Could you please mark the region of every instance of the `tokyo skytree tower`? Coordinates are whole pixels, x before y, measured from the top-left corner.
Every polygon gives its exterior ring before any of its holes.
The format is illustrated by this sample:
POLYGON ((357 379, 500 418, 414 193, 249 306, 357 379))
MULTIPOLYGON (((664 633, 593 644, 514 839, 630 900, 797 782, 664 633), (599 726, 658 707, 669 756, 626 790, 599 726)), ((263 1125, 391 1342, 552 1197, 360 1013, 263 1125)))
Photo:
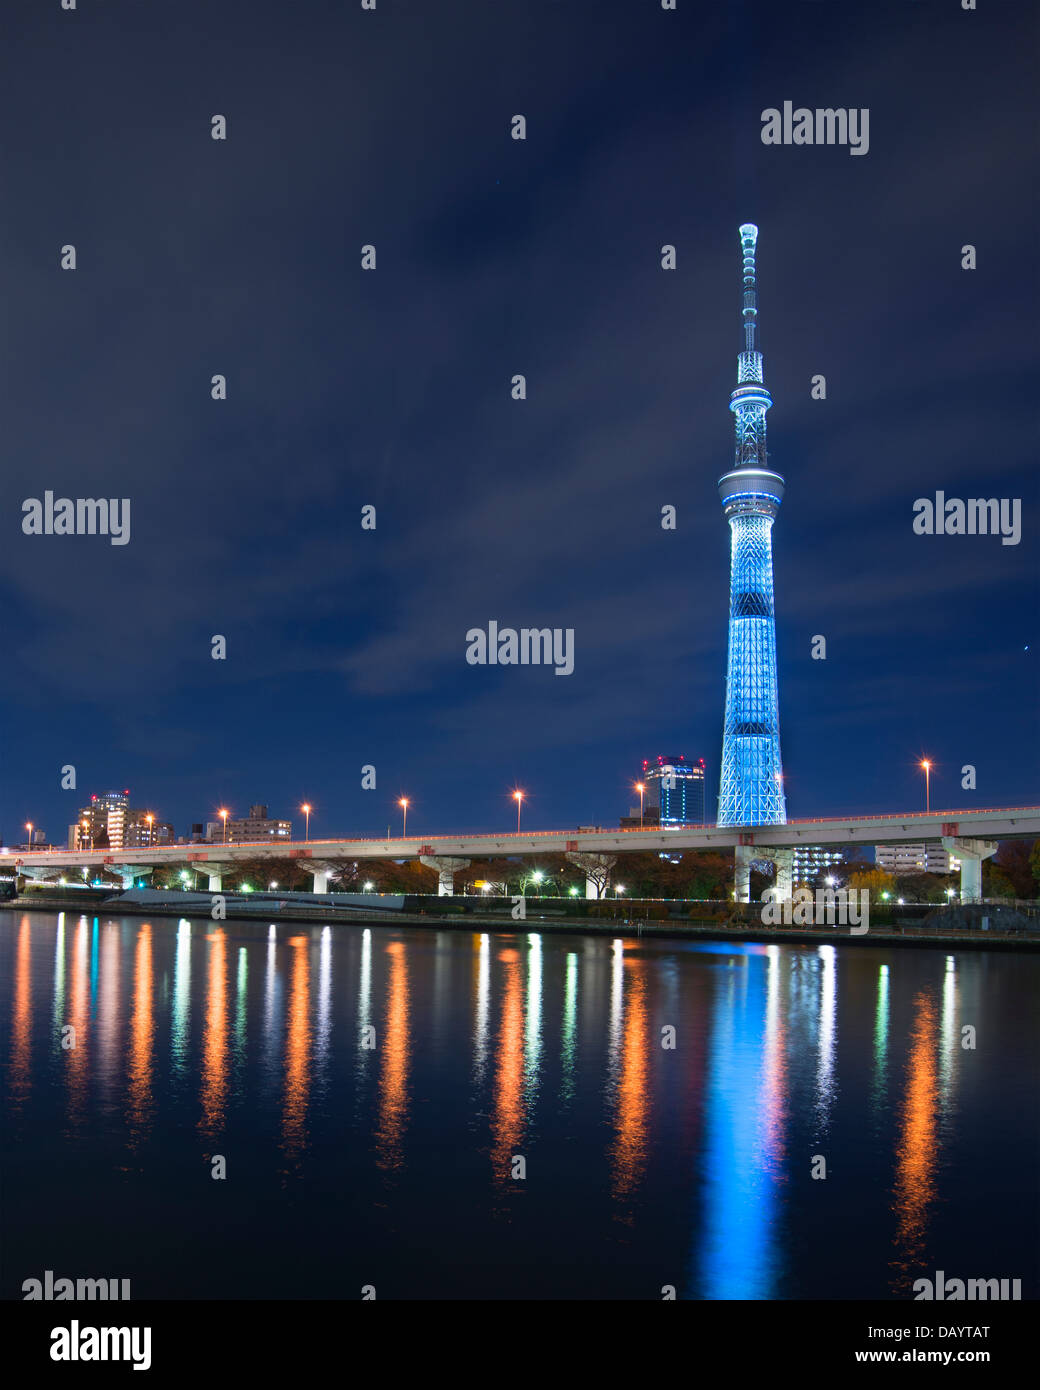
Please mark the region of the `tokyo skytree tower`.
POLYGON ((756 344, 757 306, 755 256, 758 228, 748 223, 739 228, 743 258, 743 313, 744 351, 738 355, 738 384, 731 394, 730 407, 735 416, 736 444, 734 468, 719 479, 719 494, 731 531, 731 586, 727 682, 718 818, 719 826, 750 826, 785 823, 786 815, 780 747, 771 540, 771 529, 784 495, 784 479, 767 466, 766 412, 773 402, 763 382, 762 355, 756 344))

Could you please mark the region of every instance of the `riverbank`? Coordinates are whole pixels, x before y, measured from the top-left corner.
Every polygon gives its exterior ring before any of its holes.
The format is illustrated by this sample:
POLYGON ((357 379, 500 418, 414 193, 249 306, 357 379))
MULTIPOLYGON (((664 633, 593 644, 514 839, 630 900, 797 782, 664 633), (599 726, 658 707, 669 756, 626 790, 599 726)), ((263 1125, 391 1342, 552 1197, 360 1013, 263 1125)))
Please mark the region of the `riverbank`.
MULTIPOLYGON (((927 948, 1040 951, 1040 930, 1011 931, 935 927, 905 923, 873 925, 865 934, 853 935, 847 926, 767 927, 753 920, 735 908, 729 920, 667 919, 581 915, 578 905, 568 905, 568 916, 531 910, 520 920, 478 898, 446 911, 432 908, 420 911, 346 905, 329 900, 313 901, 266 900, 228 894, 224 898, 224 920, 370 927, 400 925, 439 931, 520 933, 534 931, 564 935, 759 943, 876 945, 927 948)), ((210 894, 177 894, 178 900, 143 902, 136 894, 92 896, 92 890, 72 889, 63 896, 28 893, 0 904, 0 911, 51 911, 125 916, 209 918, 210 894)), ((993 909, 994 925, 999 917, 993 909)))

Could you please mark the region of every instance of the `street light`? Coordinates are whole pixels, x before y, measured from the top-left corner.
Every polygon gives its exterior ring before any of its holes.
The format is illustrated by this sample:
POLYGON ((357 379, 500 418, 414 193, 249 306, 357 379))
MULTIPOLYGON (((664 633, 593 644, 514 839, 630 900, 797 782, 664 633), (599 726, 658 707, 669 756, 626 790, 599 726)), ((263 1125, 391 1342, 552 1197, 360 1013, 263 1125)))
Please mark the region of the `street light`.
POLYGON ((223 841, 226 846, 227 843, 227 821, 229 813, 227 809, 220 809, 218 813, 223 822, 223 841))
POLYGON ((309 819, 312 808, 309 804, 305 803, 300 808, 304 814, 306 823, 305 834, 305 842, 309 840, 309 819))
POLYGON ((33 822, 27 822, 25 826, 29 836, 28 841, 29 848, 32 849, 33 839, 33 822))
POLYGON ((403 823, 402 838, 406 838, 407 811, 410 804, 408 798, 401 798, 398 803, 401 807, 403 811, 403 823))
POLYGON ((642 830, 644 823, 644 802, 645 784, 641 783, 635 784, 635 789, 639 792, 640 800, 640 827, 642 830))
POLYGON ((366 881, 363 885, 363 890, 366 892, 370 892, 373 888, 374 884, 370 881, 366 881))
POLYGON ((153 827, 155 818, 153 814, 149 813, 144 817, 149 828, 149 845, 154 845, 153 827))
POLYGON ((624 894, 626 890, 623 885, 615 885, 615 892, 616 896, 620 896, 624 894))
POLYGON ((525 793, 520 790, 514 790, 513 797, 517 803, 517 833, 520 834, 520 821, 522 805, 525 793))
POLYGON ((921 768, 925 771, 926 781, 926 814, 930 812, 930 772, 931 764, 929 760, 922 760, 920 764, 921 768))
POLYGON ((88 847, 92 852, 92 837, 89 832, 89 821, 85 817, 81 823, 82 828, 85 833, 84 838, 88 838, 88 847))

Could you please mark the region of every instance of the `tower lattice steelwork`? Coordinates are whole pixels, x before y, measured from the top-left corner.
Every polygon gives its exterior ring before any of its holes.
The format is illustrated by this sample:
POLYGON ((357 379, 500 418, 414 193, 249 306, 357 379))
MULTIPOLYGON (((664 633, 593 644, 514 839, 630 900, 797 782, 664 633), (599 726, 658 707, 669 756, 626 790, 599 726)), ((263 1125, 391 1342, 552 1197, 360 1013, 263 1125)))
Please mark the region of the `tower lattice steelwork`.
POLYGON ((762 376, 762 355, 756 344, 757 305, 755 259, 758 227, 747 223, 739 228, 743 257, 743 309, 744 351, 738 355, 738 383, 729 400, 736 427, 735 467, 718 481, 720 498, 731 529, 731 590, 726 701, 718 819, 719 826, 780 824, 786 821, 780 746, 771 539, 771 529, 784 495, 784 479, 766 465, 766 412, 773 402, 762 376))

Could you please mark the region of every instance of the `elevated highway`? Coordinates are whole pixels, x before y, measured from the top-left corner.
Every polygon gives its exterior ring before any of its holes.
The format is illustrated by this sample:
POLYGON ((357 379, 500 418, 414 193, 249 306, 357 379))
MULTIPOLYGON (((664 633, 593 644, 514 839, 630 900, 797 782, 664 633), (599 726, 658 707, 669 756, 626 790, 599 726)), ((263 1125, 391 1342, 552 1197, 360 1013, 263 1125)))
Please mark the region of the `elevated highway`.
POLYGON ((574 855, 576 864, 593 863, 597 856, 617 857, 629 853, 707 849, 734 850, 737 900, 747 901, 751 861, 770 858, 777 863, 778 883, 789 882, 791 852, 796 846, 879 845, 939 841, 961 861, 961 900, 974 901, 981 896, 981 864, 1004 839, 1040 837, 1040 806, 885 814, 790 821, 771 826, 622 829, 591 828, 494 833, 426 833, 405 838, 344 838, 275 843, 269 840, 237 844, 175 845, 129 850, 0 852, 0 869, 33 879, 50 879, 56 874, 106 869, 119 875, 128 887, 159 865, 187 864, 206 877, 211 891, 220 891, 222 869, 243 861, 294 858, 314 876, 314 892, 326 892, 330 873, 340 862, 367 859, 419 859, 438 870, 441 892, 451 892, 452 877, 473 859, 560 854, 574 855))

